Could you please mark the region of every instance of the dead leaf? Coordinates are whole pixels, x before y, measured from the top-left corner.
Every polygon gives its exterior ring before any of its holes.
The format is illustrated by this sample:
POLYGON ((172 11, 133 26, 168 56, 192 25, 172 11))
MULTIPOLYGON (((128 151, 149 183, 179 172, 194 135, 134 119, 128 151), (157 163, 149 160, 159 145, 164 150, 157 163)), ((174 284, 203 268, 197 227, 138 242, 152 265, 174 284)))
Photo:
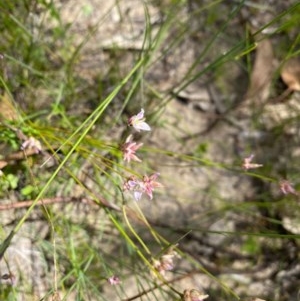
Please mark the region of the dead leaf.
POLYGON ((0 160, 0 170, 5 167, 8 163, 5 161, 0 160))
POLYGON ((272 77, 274 69, 274 63, 273 65, 274 59, 273 48, 270 39, 265 39, 256 43, 257 45, 255 59, 250 79, 250 84, 247 91, 246 95, 246 99, 252 99, 251 103, 262 103, 267 100, 269 96, 272 77))
POLYGON ((275 69, 274 60, 273 48, 270 39, 264 39, 257 42, 256 52, 255 59, 250 77, 250 82, 246 93, 243 100, 238 108, 236 112, 244 118, 252 114, 254 108, 261 108, 267 101, 269 97, 273 74, 275 69))
POLYGON ((10 121, 19 119, 18 118, 18 113, 15 107, 12 99, 8 93, 6 92, 5 91, 3 95, 0 95, 0 121, 6 120, 10 120, 10 121))
POLYGON ((300 223, 298 218, 285 216, 282 219, 282 224, 285 229, 291 233, 299 235, 300 233, 300 223))
POLYGON ((281 77, 283 81, 287 86, 289 90, 296 91, 300 91, 300 58, 292 58, 287 61, 286 61, 282 67, 281 72, 281 77))

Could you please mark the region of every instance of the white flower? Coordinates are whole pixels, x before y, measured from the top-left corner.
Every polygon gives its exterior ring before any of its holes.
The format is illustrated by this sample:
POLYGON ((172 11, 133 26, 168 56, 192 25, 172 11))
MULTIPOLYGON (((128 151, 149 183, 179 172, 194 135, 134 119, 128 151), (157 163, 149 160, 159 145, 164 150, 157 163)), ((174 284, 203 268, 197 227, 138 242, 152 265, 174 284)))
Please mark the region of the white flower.
POLYGON ((128 123, 128 125, 134 127, 136 131, 140 132, 141 131, 151 131, 151 127, 145 122, 144 113, 144 109, 141 109, 141 110, 138 114, 133 116, 129 118, 128 123))

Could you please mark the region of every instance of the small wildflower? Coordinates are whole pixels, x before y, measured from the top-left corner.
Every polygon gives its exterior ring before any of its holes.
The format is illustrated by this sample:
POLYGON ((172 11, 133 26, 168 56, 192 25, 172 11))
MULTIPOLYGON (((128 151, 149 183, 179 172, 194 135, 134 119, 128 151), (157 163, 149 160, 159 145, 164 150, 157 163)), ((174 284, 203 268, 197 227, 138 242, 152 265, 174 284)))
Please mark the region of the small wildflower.
POLYGON ((170 271, 174 269, 173 261, 169 261, 168 263, 162 261, 162 259, 158 260, 153 260, 153 266, 157 272, 164 276, 166 271, 170 271))
POLYGON ((129 190, 127 191, 133 191, 137 186, 139 182, 134 176, 130 176, 132 177, 129 177, 123 185, 123 190, 125 191, 129 190))
POLYGON ((144 109, 141 109, 141 110, 138 114, 133 116, 129 118, 128 123, 128 125, 134 127, 136 131, 140 132, 141 131, 151 131, 151 129, 149 125, 145 122, 144 113, 144 109))
POLYGON ((108 281, 110 285, 117 285, 121 283, 121 281, 118 276, 114 275, 110 277, 106 280, 108 281))
POLYGON ((131 160, 139 162, 141 162, 141 161, 135 154, 135 152, 144 144, 142 143, 137 143, 132 140, 133 135, 129 135, 131 136, 128 136, 125 142, 122 146, 121 149, 123 153, 123 157, 124 161, 130 162, 131 160))
POLYGON ((279 184, 280 186, 280 190, 281 190, 283 194, 288 195, 286 194, 291 194, 298 195, 297 191, 293 188, 291 183, 289 181, 285 180, 281 180, 279 184))
POLYGON ((173 248, 171 248, 167 251, 168 252, 164 254, 157 260, 153 260, 153 267, 163 276, 164 276, 166 271, 170 271, 174 269, 175 263, 174 264, 174 259, 180 257, 176 251, 175 252, 173 248))
POLYGON ((128 178, 124 184, 123 186, 123 190, 126 191, 133 191, 134 197, 135 200, 138 201, 141 199, 143 192, 143 187, 142 189, 143 182, 137 179, 133 176, 129 178, 128 178))
POLYGON ((244 159, 242 166, 245 170, 253 169, 256 168, 264 166, 261 164, 251 163, 252 159, 253 161, 254 156, 252 153, 249 157, 245 158, 244 159))
POLYGON ((192 290, 185 290, 183 294, 183 301, 202 301, 210 296, 202 292, 195 289, 190 289, 192 290))
POLYGON ((139 201, 144 193, 148 195, 151 201, 153 197, 153 192, 154 188, 159 188, 164 186, 160 183, 155 181, 156 179, 159 175, 159 173, 155 173, 149 176, 144 176, 142 181, 137 179, 133 176, 127 179, 125 183, 123 185, 123 190, 126 191, 133 191, 134 193, 134 197, 136 201, 139 201))
POLYGON ((34 150, 36 154, 40 153, 42 151, 42 147, 40 141, 32 137, 30 137, 23 142, 21 146, 21 150, 32 149, 34 150))
POLYGON ((160 183, 155 181, 159 175, 159 173, 155 173, 150 176, 144 176, 143 179, 143 192, 147 194, 151 200, 153 197, 153 192, 154 188, 160 188, 164 186, 160 183))

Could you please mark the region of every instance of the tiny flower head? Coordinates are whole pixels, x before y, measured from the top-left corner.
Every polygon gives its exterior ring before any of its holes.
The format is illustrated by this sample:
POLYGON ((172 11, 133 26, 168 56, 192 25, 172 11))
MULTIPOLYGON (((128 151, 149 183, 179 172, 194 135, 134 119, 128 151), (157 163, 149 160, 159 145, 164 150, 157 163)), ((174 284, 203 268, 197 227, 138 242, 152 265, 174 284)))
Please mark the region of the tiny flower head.
POLYGON ((153 262, 153 266, 157 272, 164 276, 166 271, 170 271, 174 269, 174 266, 173 257, 168 256, 167 258, 166 256, 164 257, 159 258, 159 260, 154 259, 153 262))
POLYGON ((151 131, 151 129, 149 125, 145 122, 144 114, 144 110, 142 108, 141 110, 138 114, 133 116, 129 118, 128 123, 128 125, 134 127, 136 131, 140 132, 141 131, 151 131))
POLYGON ((123 190, 126 191, 134 191, 138 186, 139 188, 139 180, 137 179, 133 176, 132 176, 128 178, 127 179, 124 183, 123 186, 123 190))
MULTIPOLYGON (((160 260, 153 259, 152 261, 152 265, 155 270, 160 274, 163 276, 165 275, 165 271, 162 266, 160 260)), ((153 270, 152 269, 152 274, 153 276, 157 276, 153 270)))
POLYGON ((130 162, 131 160, 139 162, 141 162, 141 161, 135 154, 135 152, 144 144, 142 143, 137 143, 132 140, 132 135, 130 135, 126 140, 124 144, 122 145, 121 149, 123 153, 123 157, 124 161, 130 162))
POLYGON ((160 259, 160 260, 162 268, 166 271, 170 271, 174 269, 174 255, 168 254, 163 255, 160 259))
POLYGON ((185 290, 183 294, 183 301, 202 301, 210 296, 200 291, 195 289, 190 289, 192 290, 185 290))
POLYGON ((30 137, 23 142, 21 146, 21 150, 31 149, 35 151, 36 154, 40 153, 42 151, 42 147, 40 141, 32 137, 30 137))
POLYGON ((133 176, 132 176, 128 178, 123 185, 123 190, 126 191, 132 191, 134 196, 134 198, 137 202, 138 201, 141 199, 143 192, 143 182, 137 179, 133 176))
POLYGON ((297 191, 293 188, 291 183, 289 181, 285 180, 281 180, 279 184, 280 186, 280 190, 281 190, 283 194, 288 195, 286 194, 291 194, 298 195, 297 191))
POLYGON ((153 190, 156 188, 164 187, 160 183, 155 181, 156 179, 159 175, 159 173, 155 173, 149 176, 144 176, 142 180, 137 179, 133 176, 127 179, 125 183, 123 185, 123 190, 126 191, 133 191, 134 199, 137 201, 139 201, 144 193, 148 195, 151 200, 153 197, 153 190))
POLYGON ((158 260, 156 259, 153 260, 153 267, 162 275, 164 275, 166 271, 170 271, 174 269, 175 264, 174 262, 175 258, 179 258, 180 257, 176 251, 175 252, 174 247, 170 247, 167 252, 161 256, 158 260))
POLYGON ((151 200, 153 197, 153 190, 156 188, 160 188, 164 186, 160 183, 156 181, 156 180, 159 175, 159 173, 155 173, 150 176, 144 176, 143 179, 143 192, 146 193, 149 197, 151 200))
POLYGON ((254 155, 252 154, 248 157, 244 158, 244 160, 242 166, 245 170, 253 169, 256 168, 264 166, 261 164, 251 163, 254 157, 254 155))
POLYGON ((114 275, 110 277, 106 280, 108 281, 110 285, 117 285, 121 283, 121 282, 118 276, 114 275))

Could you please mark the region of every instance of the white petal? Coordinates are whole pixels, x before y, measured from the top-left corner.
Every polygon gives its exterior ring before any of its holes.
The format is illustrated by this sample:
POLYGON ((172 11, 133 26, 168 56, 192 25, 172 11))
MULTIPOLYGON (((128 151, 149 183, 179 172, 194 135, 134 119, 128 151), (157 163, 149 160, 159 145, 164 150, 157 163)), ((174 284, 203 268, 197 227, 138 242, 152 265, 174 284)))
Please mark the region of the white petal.
POLYGON ((145 122, 138 122, 140 123, 136 123, 134 126, 134 128, 138 131, 142 130, 143 131, 151 131, 151 127, 145 122))
POLYGON ((142 196, 142 192, 138 191, 135 191, 134 193, 134 197, 136 201, 139 201, 140 200, 142 196))
POLYGON ((140 109, 142 110, 135 116, 139 119, 143 119, 144 115, 144 109, 140 109))

